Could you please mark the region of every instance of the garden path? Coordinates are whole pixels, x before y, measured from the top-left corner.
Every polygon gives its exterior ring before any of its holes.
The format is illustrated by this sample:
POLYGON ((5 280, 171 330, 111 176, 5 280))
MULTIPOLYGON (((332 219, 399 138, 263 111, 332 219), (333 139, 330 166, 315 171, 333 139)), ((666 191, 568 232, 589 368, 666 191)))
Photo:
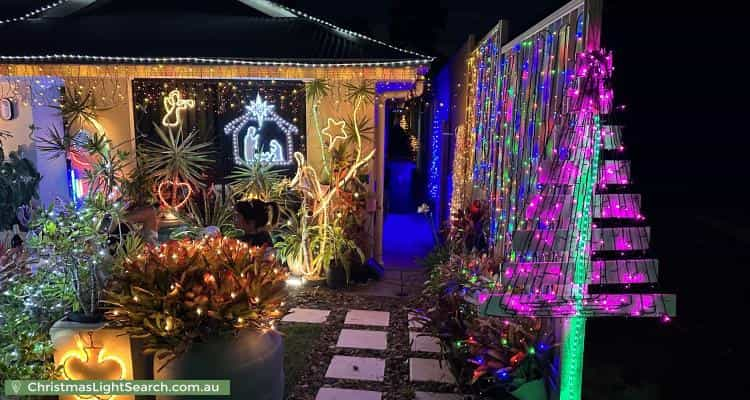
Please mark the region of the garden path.
MULTIPOLYGON (((330 310, 295 308, 282 320, 282 324, 314 323, 323 325, 324 332, 317 347, 322 354, 315 354, 310 365, 312 382, 302 382, 286 399, 310 400, 460 400, 465 397, 455 393, 455 382, 445 363, 440 363, 440 344, 436 338, 419 334, 420 326, 408 321, 409 315, 404 306, 404 300, 371 297, 366 299, 357 299, 355 304, 334 303, 330 310)), ((335 294, 342 299, 353 294, 335 294)), ((319 302, 316 306, 324 305, 319 302)))

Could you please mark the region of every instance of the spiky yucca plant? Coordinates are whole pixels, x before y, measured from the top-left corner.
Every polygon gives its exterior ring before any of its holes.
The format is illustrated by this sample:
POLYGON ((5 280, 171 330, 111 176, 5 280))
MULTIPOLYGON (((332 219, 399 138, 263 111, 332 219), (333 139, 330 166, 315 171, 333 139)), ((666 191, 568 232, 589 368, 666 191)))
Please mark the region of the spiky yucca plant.
POLYGON ((255 160, 247 165, 237 166, 228 178, 231 182, 231 188, 238 200, 257 199, 267 202, 281 202, 285 190, 284 175, 277 169, 273 169, 271 164, 255 160))
POLYGON ((149 141, 143 150, 144 164, 145 171, 151 175, 156 181, 171 180, 175 182, 185 182, 197 187, 202 186, 202 178, 204 170, 211 165, 213 161, 210 157, 212 144, 209 142, 197 143, 198 131, 194 130, 186 133, 181 130, 164 130, 154 123, 154 128, 160 142, 149 141))

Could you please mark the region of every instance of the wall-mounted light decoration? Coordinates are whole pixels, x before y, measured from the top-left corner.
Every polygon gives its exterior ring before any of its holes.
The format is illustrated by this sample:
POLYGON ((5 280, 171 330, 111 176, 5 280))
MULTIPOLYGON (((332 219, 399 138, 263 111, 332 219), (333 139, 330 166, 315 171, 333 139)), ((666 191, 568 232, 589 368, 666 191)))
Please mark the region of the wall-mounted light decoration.
POLYGON ((224 129, 225 134, 232 136, 233 155, 236 164, 243 165, 248 165, 256 161, 260 161, 277 166, 288 166, 293 164, 294 144, 294 135, 299 134, 299 128, 285 120, 275 112, 275 106, 262 98, 257 92, 255 100, 250 101, 243 114, 228 123, 224 129), (280 141, 270 135, 263 135, 269 125, 275 125, 283 134, 286 140, 280 141))
POLYGON ((161 139, 153 126, 179 133, 196 132, 194 144, 210 143, 213 165, 203 171, 203 178, 206 184, 224 182, 237 168, 259 160, 290 177, 296 169, 293 157, 294 152, 299 151, 306 155, 306 127, 307 123, 305 85, 302 80, 244 79, 212 79, 146 78, 132 80, 132 103, 137 150, 151 143, 160 143, 161 139), (178 124, 173 127, 165 127, 163 122, 178 124))
POLYGON ((166 208, 177 210, 184 206, 188 202, 192 195, 192 188, 190 184, 185 182, 175 182, 171 180, 167 180, 159 183, 157 190, 157 194, 161 204, 166 208), (173 199, 174 203, 166 200, 173 192, 176 195, 183 195, 182 199, 173 199))
POLYGON ((165 114, 162 120, 162 125, 171 128, 180 126, 182 122, 182 117, 181 112, 195 107, 195 100, 191 99, 182 99, 179 90, 175 89, 170 92, 163 100, 165 110, 165 114))
POLYGON ((328 143, 329 151, 334 148, 337 140, 345 141, 348 137, 346 130, 346 122, 342 120, 341 121, 337 121, 332 118, 327 118, 327 126, 321 130, 321 134, 328 139, 328 143), (335 133, 334 130, 338 130, 339 133, 335 133))
MULTIPOLYGON (((104 324, 83 324, 66 321, 59 321, 51 328, 50 333, 55 349, 54 358, 55 364, 60 367, 60 380, 133 380, 133 363, 129 337, 120 330, 103 328, 104 324)), ((117 395, 86 395, 72 396, 59 396, 64 400, 122 400, 133 399, 133 396, 117 395)))
POLYGON ((80 332, 75 338, 79 348, 68 352, 63 356, 61 364, 63 376, 69 380, 88 380, 92 379, 105 380, 120 380, 124 379, 126 369, 124 363, 121 358, 112 355, 108 355, 102 347, 95 344, 93 336, 93 330, 87 333, 88 338, 84 338, 80 332))
POLYGON ((10 120, 14 119, 16 115, 15 112, 15 105, 13 99, 9 98, 2 98, 0 101, 0 119, 5 120, 10 120))

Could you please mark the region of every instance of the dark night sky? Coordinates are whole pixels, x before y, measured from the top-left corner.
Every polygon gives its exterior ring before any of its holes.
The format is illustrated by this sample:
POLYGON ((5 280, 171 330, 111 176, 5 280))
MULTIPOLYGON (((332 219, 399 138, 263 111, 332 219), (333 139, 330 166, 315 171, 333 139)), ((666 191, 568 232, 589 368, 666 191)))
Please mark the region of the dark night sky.
MULTIPOLYGON (((690 4, 686 1, 606 0, 604 44, 615 53, 615 95, 618 102, 628 105, 625 140, 638 190, 643 194, 644 212, 652 226, 653 247, 660 260, 662 287, 678 293, 678 318, 666 326, 651 320, 599 320, 589 323, 586 357, 586 385, 612 385, 619 380, 642 388, 654 384, 662 396, 652 397, 631 393, 631 399, 660 398, 718 398, 743 384, 739 361, 746 351, 740 342, 745 340, 742 306, 748 305, 750 228, 747 199, 749 133, 745 122, 747 117, 746 83, 747 65, 739 39, 747 36, 748 21, 737 21, 743 14, 718 1, 690 4)), ((500 18, 511 20, 511 38, 566 1, 434 0, 386 0, 363 2, 348 0, 282 0, 285 4, 360 32, 438 56, 449 56, 472 34, 482 37, 500 18)), ((52 0, 1 0, 0 13, 29 4, 46 4, 52 0)))

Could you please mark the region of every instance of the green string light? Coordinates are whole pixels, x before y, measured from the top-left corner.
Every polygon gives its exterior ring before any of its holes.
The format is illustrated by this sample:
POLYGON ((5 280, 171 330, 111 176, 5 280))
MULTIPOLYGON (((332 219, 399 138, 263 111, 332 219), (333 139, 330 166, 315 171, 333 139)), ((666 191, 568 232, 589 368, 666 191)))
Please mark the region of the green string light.
POLYGON ((574 225, 579 233, 574 259, 575 268, 573 278, 574 284, 573 293, 576 315, 567 320, 566 333, 563 343, 561 358, 561 385, 560 400, 581 400, 583 360, 586 320, 582 313, 583 309, 583 288, 586 282, 590 259, 588 251, 591 233, 591 204, 594 192, 594 186, 598 175, 599 153, 600 122, 598 114, 594 113, 592 131, 587 137, 587 147, 591 147, 592 153, 591 159, 582 161, 582 173, 574 188, 576 199, 576 220, 574 225))

